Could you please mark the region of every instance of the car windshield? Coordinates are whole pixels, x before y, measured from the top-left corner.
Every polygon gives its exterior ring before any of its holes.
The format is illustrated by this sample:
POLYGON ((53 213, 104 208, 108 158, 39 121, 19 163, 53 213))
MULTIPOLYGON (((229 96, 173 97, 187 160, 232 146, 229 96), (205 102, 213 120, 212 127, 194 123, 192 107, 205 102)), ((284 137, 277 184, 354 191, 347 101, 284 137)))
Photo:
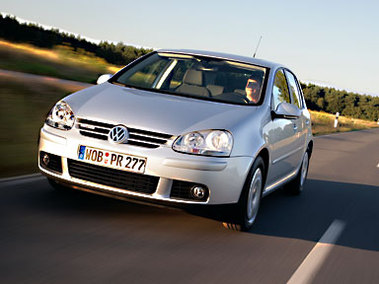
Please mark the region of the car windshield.
POLYGON ((266 77, 266 68, 261 67, 249 64, 220 59, 198 56, 170 53, 154 53, 141 61, 122 71, 115 76, 110 82, 127 86, 141 89, 209 100, 238 104, 250 104, 254 105, 261 102, 265 77, 266 77))

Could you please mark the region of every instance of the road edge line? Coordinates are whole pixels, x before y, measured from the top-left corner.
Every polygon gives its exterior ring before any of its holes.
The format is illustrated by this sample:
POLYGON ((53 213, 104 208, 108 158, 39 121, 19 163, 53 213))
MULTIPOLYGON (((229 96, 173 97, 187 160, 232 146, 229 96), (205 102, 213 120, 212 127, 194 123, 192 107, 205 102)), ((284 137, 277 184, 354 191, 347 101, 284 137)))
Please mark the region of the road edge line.
POLYGON ((25 179, 29 179, 39 177, 43 175, 40 173, 32 173, 34 174, 29 174, 17 176, 5 178, 1 178, 0 181, 0 183, 10 182, 15 181, 17 181, 25 179))

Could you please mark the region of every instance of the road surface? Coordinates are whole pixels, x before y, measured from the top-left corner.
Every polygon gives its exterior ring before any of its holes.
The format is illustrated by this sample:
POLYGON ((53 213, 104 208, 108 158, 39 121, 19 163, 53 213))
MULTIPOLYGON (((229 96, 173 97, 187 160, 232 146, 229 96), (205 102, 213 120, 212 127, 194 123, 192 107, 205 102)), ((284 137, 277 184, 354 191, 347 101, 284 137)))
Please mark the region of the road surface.
POLYGON ((251 232, 243 233, 226 230, 210 216, 200 216, 177 210, 138 205, 80 192, 73 191, 62 193, 54 191, 43 177, 33 177, 20 180, 9 180, 0 182, 0 283, 227 283, 283 283, 287 282, 340 283, 379 283, 379 129, 374 129, 319 137, 315 138, 314 152, 304 193, 300 196, 292 196, 281 190, 264 198, 257 222, 251 232))

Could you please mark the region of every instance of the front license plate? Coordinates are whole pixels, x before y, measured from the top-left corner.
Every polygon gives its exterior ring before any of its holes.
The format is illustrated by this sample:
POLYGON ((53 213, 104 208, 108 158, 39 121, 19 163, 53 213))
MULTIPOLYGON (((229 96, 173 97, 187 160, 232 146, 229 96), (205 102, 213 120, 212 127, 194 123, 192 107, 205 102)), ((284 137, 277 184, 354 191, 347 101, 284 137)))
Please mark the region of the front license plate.
POLYGON ((94 164, 126 171, 134 172, 139 173, 144 173, 147 161, 147 158, 140 157, 109 151, 104 150, 80 145, 78 153, 78 159, 94 164))

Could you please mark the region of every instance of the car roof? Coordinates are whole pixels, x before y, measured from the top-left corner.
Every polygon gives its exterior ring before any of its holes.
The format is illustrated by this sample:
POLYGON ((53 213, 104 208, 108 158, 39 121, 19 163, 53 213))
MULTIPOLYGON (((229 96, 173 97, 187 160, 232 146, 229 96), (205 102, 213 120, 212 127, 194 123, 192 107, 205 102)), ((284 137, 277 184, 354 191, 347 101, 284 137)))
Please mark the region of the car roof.
POLYGON ((174 53, 192 55, 197 55, 222 59, 224 59, 246 63, 264 67, 272 68, 275 69, 279 67, 284 67, 283 65, 273 62, 255 58, 251 57, 243 56, 232 54, 218 52, 198 50, 186 49, 160 49, 155 51, 158 51, 156 52, 174 53))

